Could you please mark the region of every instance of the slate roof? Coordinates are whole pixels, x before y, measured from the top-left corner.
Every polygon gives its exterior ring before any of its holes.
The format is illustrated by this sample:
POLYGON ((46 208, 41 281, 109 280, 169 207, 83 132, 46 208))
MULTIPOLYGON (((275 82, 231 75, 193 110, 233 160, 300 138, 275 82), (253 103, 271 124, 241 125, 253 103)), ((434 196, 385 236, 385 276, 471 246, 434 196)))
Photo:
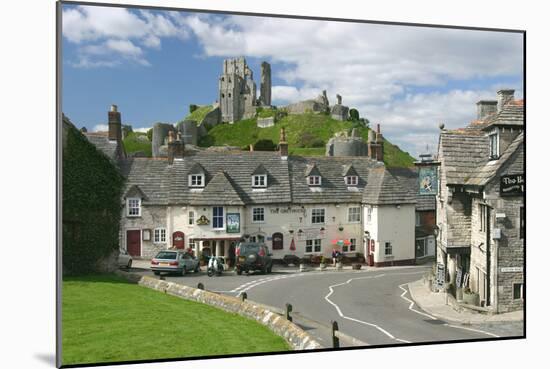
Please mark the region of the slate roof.
POLYGON ((524 100, 512 100, 503 106, 501 111, 486 118, 486 127, 483 129, 489 129, 494 126, 524 126, 524 100))
POLYGON ((466 182, 465 185, 483 186, 487 184, 497 173, 500 169, 516 151, 520 150, 520 154, 523 155, 524 151, 524 134, 522 131, 512 142, 501 156, 496 160, 491 160, 473 172, 466 182))
POLYGON ((83 133, 88 140, 108 157, 115 162, 118 158, 118 146, 116 141, 112 141, 108 139, 108 132, 86 132, 88 133, 83 133))
POLYGON ((231 180, 224 171, 217 172, 212 179, 201 192, 192 191, 188 193, 188 199, 189 203, 197 205, 244 205, 244 202, 243 202, 231 180))
POLYGON ((288 159, 291 181, 293 203, 301 204, 324 203, 361 203, 363 190, 367 184, 367 178, 371 169, 382 166, 383 164, 366 157, 308 157, 290 156, 288 159), (306 176, 305 178, 306 168, 313 163, 322 177, 321 186, 308 186, 306 176), (358 185, 349 189, 342 174, 345 166, 351 164, 353 166, 358 175, 358 185))
POLYGON ((465 184, 467 180, 480 166, 485 164, 488 160, 490 155, 490 149, 488 137, 481 135, 476 135, 461 133, 454 131, 443 131, 440 135, 439 143, 442 157, 438 158, 444 167, 447 183, 449 185, 461 185, 465 184))
POLYGON ((397 168, 389 169, 382 166, 374 169, 369 172, 367 188, 365 190, 362 199, 364 203, 376 205, 411 204, 416 203, 416 186, 410 186, 416 175, 412 170, 404 168, 397 168))
POLYGON ((120 161, 120 165, 121 174, 126 178, 125 187, 122 193, 126 194, 132 186, 136 185, 147 196, 147 200, 143 200, 144 204, 168 205, 169 201, 169 186, 171 170, 170 166, 165 158, 128 158, 120 161))

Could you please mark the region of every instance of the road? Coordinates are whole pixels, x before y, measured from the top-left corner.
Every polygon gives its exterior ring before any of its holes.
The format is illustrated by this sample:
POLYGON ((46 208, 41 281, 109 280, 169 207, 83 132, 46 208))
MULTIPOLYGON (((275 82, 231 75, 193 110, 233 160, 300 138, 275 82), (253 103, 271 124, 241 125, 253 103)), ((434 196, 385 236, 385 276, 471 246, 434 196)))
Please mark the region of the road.
MULTIPOLYGON (((467 326, 443 321, 431 316, 420 309, 411 301, 407 286, 408 282, 419 280, 428 268, 420 266, 352 271, 313 271, 301 273, 293 273, 283 272, 266 275, 256 274, 239 276, 230 272, 220 277, 208 277, 204 272, 190 273, 183 277, 173 276, 166 276, 166 280, 194 287, 199 283, 203 283, 206 289, 234 296, 246 292, 249 300, 270 306, 282 311, 287 303, 292 303, 295 322, 314 336, 326 347, 331 347, 330 322, 337 321, 341 332, 358 340, 354 342, 348 339, 342 339, 342 346, 351 345, 379 345, 492 338, 507 335, 521 335, 523 325, 519 323, 497 323, 467 326)), ((151 271, 141 270, 133 270, 144 275, 152 275, 151 271)))

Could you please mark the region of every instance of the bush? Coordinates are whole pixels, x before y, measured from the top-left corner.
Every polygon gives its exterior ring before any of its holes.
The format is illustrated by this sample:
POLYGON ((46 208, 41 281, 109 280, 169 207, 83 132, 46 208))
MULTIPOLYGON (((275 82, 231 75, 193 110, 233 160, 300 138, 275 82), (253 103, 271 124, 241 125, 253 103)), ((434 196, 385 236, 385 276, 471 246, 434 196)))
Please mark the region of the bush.
POLYGON ((193 113, 196 109, 197 111, 198 106, 195 104, 190 104, 189 107, 189 113, 193 113))
POLYGON ((146 132, 146 134, 150 142, 152 142, 153 136, 153 129, 152 128, 150 129, 146 132))
POLYGON ((254 145, 254 150, 257 151, 275 151, 277 147, 277 146, 272 140, 268 139, 262 139, 257 141, 254 145))
POLYGON ((351 121, 358 121, 360 118, 358 110, 354 108, 351 108, 349 112, 349 116, 351 121))

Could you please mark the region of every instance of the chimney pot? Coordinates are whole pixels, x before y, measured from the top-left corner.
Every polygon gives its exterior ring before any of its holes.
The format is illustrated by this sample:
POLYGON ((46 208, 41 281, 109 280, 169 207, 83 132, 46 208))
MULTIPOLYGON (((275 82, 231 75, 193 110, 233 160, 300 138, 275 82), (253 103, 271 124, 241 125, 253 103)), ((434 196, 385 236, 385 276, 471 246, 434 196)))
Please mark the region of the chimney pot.
POLYGON ((117 105, 113 104, 112 103, 110 111, 112 112, 116 112, 118 111, 117 109, 117 105))

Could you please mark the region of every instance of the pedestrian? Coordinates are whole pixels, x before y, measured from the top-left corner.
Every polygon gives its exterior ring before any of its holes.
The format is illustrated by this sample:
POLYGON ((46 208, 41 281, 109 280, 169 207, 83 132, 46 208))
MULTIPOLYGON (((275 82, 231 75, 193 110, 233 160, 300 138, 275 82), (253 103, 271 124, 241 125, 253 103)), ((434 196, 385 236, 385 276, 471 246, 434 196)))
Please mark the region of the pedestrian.
POLYGON ((338 251, 335 249, 333 249, 332 254, 332 258, 333 266, 336 266, 336 259, 337 261, 338 251))

